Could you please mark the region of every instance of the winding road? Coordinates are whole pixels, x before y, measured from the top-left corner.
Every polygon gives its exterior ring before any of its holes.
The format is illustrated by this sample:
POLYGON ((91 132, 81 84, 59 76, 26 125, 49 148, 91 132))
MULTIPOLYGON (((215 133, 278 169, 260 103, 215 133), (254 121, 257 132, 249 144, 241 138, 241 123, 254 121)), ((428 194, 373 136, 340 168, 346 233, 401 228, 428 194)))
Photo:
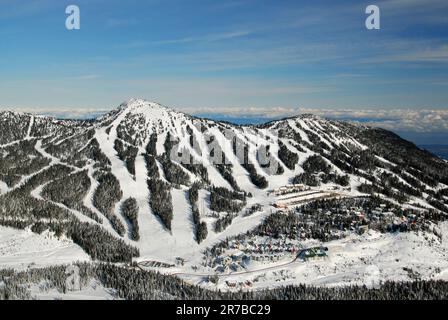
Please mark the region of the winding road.
MULTIPOLYGON (((288 266, 298 262, 298 257, 297 257, 291 261, 281 264, 254 270, 243 271, 226 274, 206 273, 187 273, 181 272, 171 273, 167 273, 167 274, 175 276, 201 277, 205 277, 214 276, 221 278, 249 274, 267 271, 276 269, 288 266)), ((145 270, 141 265, 147 262, 148 261, 143 261, 138 263, 138 267, 142 270, 145 270)))

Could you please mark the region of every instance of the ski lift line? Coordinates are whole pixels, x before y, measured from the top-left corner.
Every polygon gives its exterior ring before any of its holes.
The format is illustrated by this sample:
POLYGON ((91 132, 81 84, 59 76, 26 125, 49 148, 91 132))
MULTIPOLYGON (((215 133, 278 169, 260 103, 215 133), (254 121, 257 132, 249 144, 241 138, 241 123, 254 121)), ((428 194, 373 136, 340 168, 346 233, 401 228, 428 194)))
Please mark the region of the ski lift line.
POLYGON ((285 198, 279 197, 278 200, 281 201, 287 200, 294 199, 302 197, 309 196, 317 194, 329 193, 328 192, 321 190, 319 191, 315 191, 310 193, 304 194, 297 194, 292 196, 286 197, 285 198))

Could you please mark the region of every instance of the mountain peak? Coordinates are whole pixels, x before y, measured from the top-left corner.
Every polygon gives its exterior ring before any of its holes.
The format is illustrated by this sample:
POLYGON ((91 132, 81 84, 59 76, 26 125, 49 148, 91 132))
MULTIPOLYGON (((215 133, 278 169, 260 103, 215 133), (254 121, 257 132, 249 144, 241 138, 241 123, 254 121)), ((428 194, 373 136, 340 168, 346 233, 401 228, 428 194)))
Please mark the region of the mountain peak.
POLYGON ((170 109, 158 103, 139 98, 132 98, 122 103, 119 108, 120 110, 131 109, 144 109, 148 108, 157 109, 162 109, 166 110, 170 109))
POLYGON ((302 113, 304 114, 300 114, 295 118, 303 119, 320 120, 324 119, 324 118, 318 115, 310 113, 302 113))

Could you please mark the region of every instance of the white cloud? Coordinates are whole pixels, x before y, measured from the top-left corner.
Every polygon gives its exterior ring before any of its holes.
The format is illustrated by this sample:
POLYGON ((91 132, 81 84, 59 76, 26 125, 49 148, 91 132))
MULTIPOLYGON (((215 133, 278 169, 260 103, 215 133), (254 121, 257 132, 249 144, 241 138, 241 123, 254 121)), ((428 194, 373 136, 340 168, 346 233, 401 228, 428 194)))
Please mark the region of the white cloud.
POLYGON ((378 4, 386 10, 396 10, 402 12, 406 9, 438 9, 447 7, 447 2, 444 0, 428 0, 424 1, 418 0, 386 0, 388 1, 383 1, 378 4))
MULTIPOLYGON (((368 125, 382 128, 393 131, 423 133, 447 133, 447 142, 448 140, 448 109, 424 109, 420 110, 410 109, 332 109, 295 107, 285 107, 281 106, 273 107, 182 107, 180 106, 176 109, 189 114, 214 116, 234 118, 254 118, 270 120, 290 117, 302 114, 312 114, 331 119, 338 120, 345 120, 359 122, 368 125)), ((82 119, 95 117, 110 111, 110 108, 41 108, 19 107, 11 110, 43 115, 48 115, 60 118, 82 119)), ((0 107, 0 110, 8 110, 8 108, 0 107)))
POLYGON ((368 62, 372 62, 425 62, 448 62, 448 45, 444 45, 437 47, 429 47, 422 49, 414 49, 410 52, 403 52, 402 54, 386 56, 374 58, 368 62))
POLYGON ((156 45, 160 45, 181 44, 199 42, 211 42, 227 40, 243 37, 247 36, 253 33, 253 31, 245 30, 235 31, 215 34, 211 34, 199 36, 193 36, 173 39, 169 39, 156 41, 136 41, 121 45, 117 46, 120 48, 136 48, 149 46, 156 45))
POLYGON ((106 109, 84 108, 32 108, 26 107, 10 109, 6 107, 0 107, 0 112, 3 111, 10 110, 16 112, 20 112, 53 117, 60 119, 91 119, 97 117, 111 111, 106 109))
POLYGON ((300 114, 313 114, 332 119, 356 121, 364 123, 368 125, 380 127, 390 130, 397 131, 403 131, 427 133, 434 132, 448 132, 448 110, 424 110, 402 109, 335 109, 301 108, 287 108, 283 107, 263 108, 230 108, 191 108, 187 109, 190 113, 203 114, 217 114, 232 117, 252 117, 269 119, 294 116, 300 114))

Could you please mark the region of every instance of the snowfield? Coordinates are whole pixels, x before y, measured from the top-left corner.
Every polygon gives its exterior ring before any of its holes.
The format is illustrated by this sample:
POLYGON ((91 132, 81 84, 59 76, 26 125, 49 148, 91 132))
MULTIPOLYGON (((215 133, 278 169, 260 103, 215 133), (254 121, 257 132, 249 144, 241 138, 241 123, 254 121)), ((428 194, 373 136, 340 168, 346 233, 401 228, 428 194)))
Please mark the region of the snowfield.
POLYGON ((58 265, 81 261, 91 261, 90 257, 78 246, 70 240, 64 239, 58 239, 52 234, 46 231, 40 235, 34 233, 30 230, 23 231, 0 226, 0 268, 4 269, 9 268, 13 268, 19 270, 23 270, 29 267, 41 267, 51 265, 58 265))
POLYGON ((116 290, 105 288, 99 281, 95 280, 91 280, 89 284, 79 290, 69 290, 65 293, 63 293, 54 288, 50 289, 46 288, 46 283, 42 282, 38 284, 34 284, 30 286, 30 294, 34 300, 72 300, 70 301, 78 300, 121 300, 117 297, 116 290))
MULTIPOLYGON (((200 270, 193 272, 188 262, 183 268, 158 269, 164 273, 176 275, 189 283, 198 285, 214 290, 240 290, 273 288, 288 285, 304 284, 318 286, 328 286, 365 285, 373 287, 388 280, 403 281, 422 279, 448 280, 448 223, 444 222, 439 226, 443 234, 442 241, 427 234, 402 233, 396 234, 383 234, 373 231, 361 236, 354 235, 345 239, 324 243, 329 250, 329 256, 325 259, 313 261, 293 261, 293 256, 271 264, 249 263, 247 270, 226 275, 220 275, 217 285, 207 282, 208 274, 200 270), (249 288, 242 284, 248 281, 254 284, 249 288), (228 283, 240 284, 229 289, 228 283)), ((47 233, 38 236, 30 231, 18 231, 8 228, 0 227, 0 267, 22 270, 52 265, 67 264, 78 261, 90 261, 88 257, 80 248, 66 240, 59 240, 47 233)), ((43 300, 113 300, 117 299, 115 290, 104 288, 97 280, 92 280, 80 290, 75 289, 64 294, 55 289, 46 289, 45 282, 31 285, 30 292, 34 299, 43 300)), ((315 241, 309 241, 305 244, 310 246, 319 244, 315 241)))
MULTIPOLYGON (((195 276, 194 273, 178 274, 186 281, 194 284, 203 285, 211 289, 232 290, 249 289, 245 286, 237 286, 229 289, 228 283, 235 283, 242 284, 249 280, 253 285, 250 289, 260 289, 302 284, 321 286, 365 285, 372 287, 388 280, 393 281, 406 281, 418 279, 425 280, 433 279, 448 280, 448 223, 444 222, 440 226, 443 231, 442 241, 428 234, 401 233, 395 234, 383 234, 373 231, 361 236, 353 235, 345 239, 324 243, 329 250, 328 257, 319 260, 302 262, 301 260, 293 261, 294 255, 271 264, 252 263, 243 271, 220 275, 218 284, 216 286, 207 281, 207 274, 198 272, 200 276, 195 276)), ((321 245, 315 241, 308 241, 305 246, 321 245)))
POLYGON ((7 185, 7 184, 2 181, 0 181, 0 195, 7 192, 9 189, 7 185))

